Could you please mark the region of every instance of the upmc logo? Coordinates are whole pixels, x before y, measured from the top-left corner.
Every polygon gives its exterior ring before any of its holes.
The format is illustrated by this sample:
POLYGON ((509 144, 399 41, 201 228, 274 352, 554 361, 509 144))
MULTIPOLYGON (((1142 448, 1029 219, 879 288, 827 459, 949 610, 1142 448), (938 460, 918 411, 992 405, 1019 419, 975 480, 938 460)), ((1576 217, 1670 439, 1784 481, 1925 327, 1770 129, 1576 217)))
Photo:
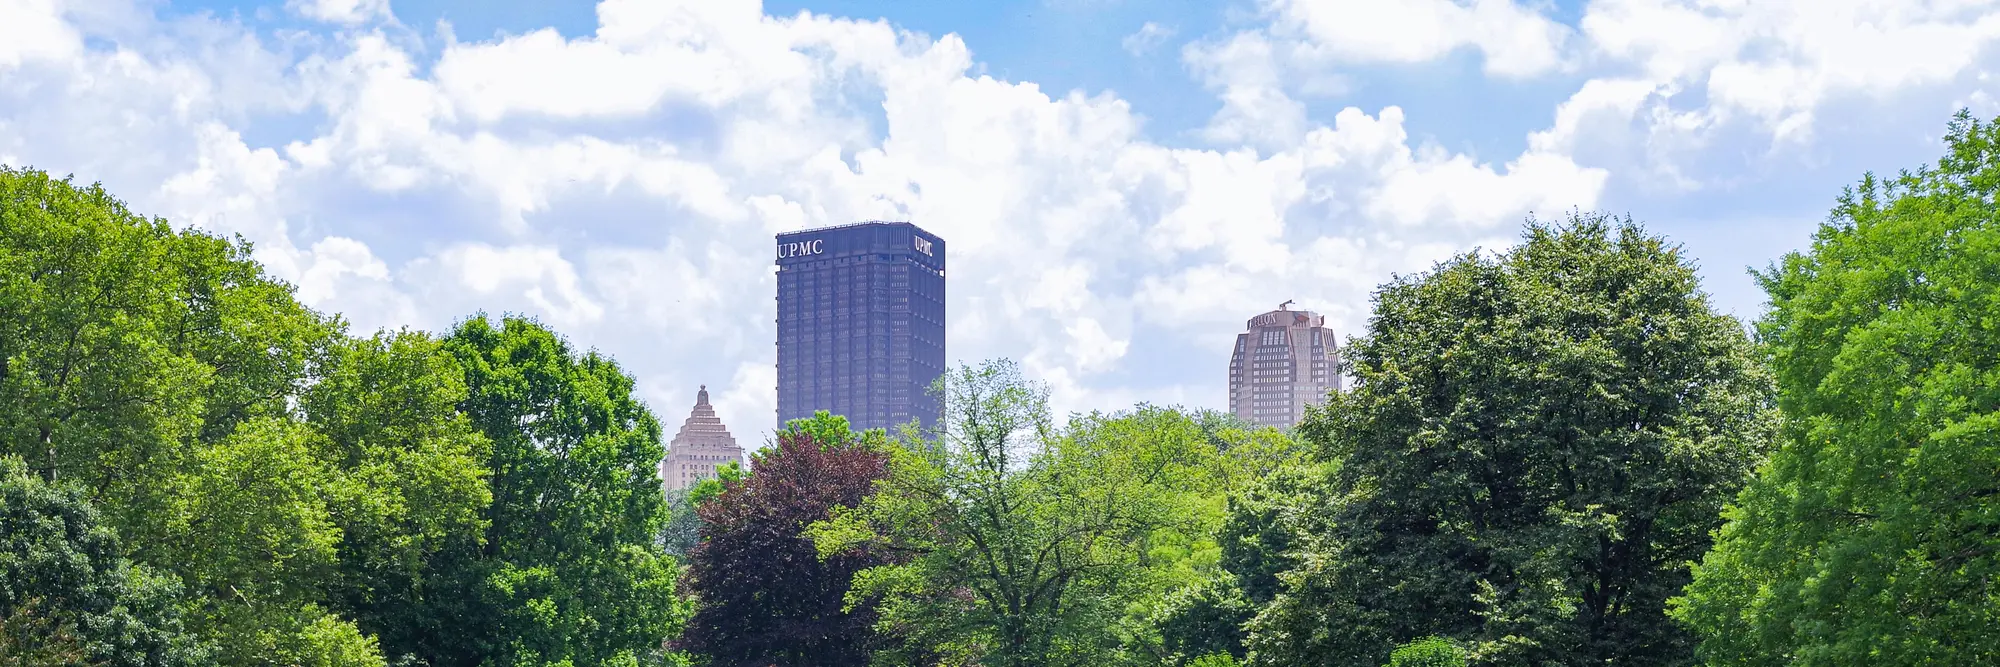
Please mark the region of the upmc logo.
POLYGON ((932 242, 921 237, 913 237, 913 245, 916 250, 928 256, 932 256, 932 242))
POLYGON ((778 245, 777 259, 820 254, 823 249, 823 238, 809 241, 782 243, 778 245))

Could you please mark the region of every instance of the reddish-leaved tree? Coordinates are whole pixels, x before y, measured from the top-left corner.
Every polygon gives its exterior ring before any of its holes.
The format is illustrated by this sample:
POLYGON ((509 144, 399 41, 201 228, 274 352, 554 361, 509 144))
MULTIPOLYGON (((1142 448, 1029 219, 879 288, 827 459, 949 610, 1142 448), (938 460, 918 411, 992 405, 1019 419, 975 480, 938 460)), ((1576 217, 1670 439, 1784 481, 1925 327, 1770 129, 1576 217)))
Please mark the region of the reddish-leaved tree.
POLYGON ((722 493, 699 506, 701 542, 689 552, 683 588, 697 597, 696 611, 675 646, 708 657, 716 667, 821 665, 831 667, 866 665, 878 642, 871 628, 876 616, 866 608, 844 612, 844 600, 854 572, 885 563, 882 555, 861 550, 820 560, 813 542, 800 534, 809 524, 826 518, 833 507, 858 505, 887 472, 888 455, 856 437, 816 437, 810 429, 793 428, 780 435, 775 451, 758 457, 749 476, 726 484, 722 493))

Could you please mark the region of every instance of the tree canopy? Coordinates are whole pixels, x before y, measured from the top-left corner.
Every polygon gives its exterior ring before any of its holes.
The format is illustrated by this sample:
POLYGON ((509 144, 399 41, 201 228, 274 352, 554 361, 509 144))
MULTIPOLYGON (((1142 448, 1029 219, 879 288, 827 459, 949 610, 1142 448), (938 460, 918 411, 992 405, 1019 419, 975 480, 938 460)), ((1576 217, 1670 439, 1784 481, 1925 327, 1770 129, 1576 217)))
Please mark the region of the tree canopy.
POLYGON ((1188 552, 1185 537, 1202 534, 1199 518, 1216 514, 1204 495, 1232 473, 1194 422, 1177 412, 1143 408, 1124 415, 1079 415, 1060 431, 1048 413, 1044 388, 1024 380, 1014 364, 1003 361, 950 370, 938 385, 948 411, 932 436, 903 442, 891 458, 889 476, 865 503, 811 529, 824 557, 866 547, 906 556, 906 560, 859 572, 850 600, 878 599, 882 625, 908 633, 913 643, 936 650, 942 659, 993 665, 1105 664, 1114 660, 1157 660, 1157 656, 1133 655, 1128 632, 1134 606, 1176 580, 1184 561, 1163 555, 1188 552))
POLYGON ((1891 665, 1990 664, 2000 661, 2000 330, 1994 323, 2000 304, 2000 127, 1959 114, 1948 130, 1945 156, 1935 165, 1885 181, 1869 176, 1843 194, 1807 252, 1790 254, 1759 277, 1772 302, 1758 328, 1776 374, 1785 418, 1781 443, 1770 462, 1732 506, 1716 547, 1703 560, 1676 613, 1702 636, 1702 656, 1717 665, 1891 665))
POLYGON ((1692 642, 1666 617, 1664 604, 1687 581, 1687 563, 1705 551, 1723 503, 1740 488, 1768 446, 1769 383, 1740 324, 1712 309, 1681 251, 1630 222, 1579 214, 1559 224, 1531 224, 1521 245, 1502 253, 1469 253, 1383 287, 1366 333, 1346 348, 1355 387, 1309 413, 1299 432, 1339 462, 1323 490, 1330 512, 1288 574, 1282 591, 1251 625, 1250 663, 1264 665, 1381 664, 1397 644, 1433 634, 1465 642, 1473 659, 1488 664, 1690 664, 1692 642))
POLYGON ((111 667, 192 667, 208 660, 209 648, 183 629, 178 606, 181 590, 177 582, 126 560, 117 538, 74 486, 51 484, 31 475, 18 457, 0 456, 0 661, 17 657, 24 665, 99 664, 111 667))
POLYGON ((656 466, 664 454, 658 421, 633 394, 634 381, 615 362, 592 351, 579 353, 554 332, 526 318, 506 317, 497 325, 482 315, 463 321, 443 343, 463 368, 466 393, 458 408, 491 445, 487 461, 492 501, 483 508, 484 539, 457 541, 434 577, 440 587, 478 591, 476 596, 447 598, 425 611, 428 654, 442 657, 436 665, 596 664, 659 664, 670 659, 663 646, 683 621, 686 607, 675 596, 676 562, 657 541, 667 518, 656 466))
MULTIPOLYGON (((98 186, 82 187, 35 170, 0 169, 0 454, 91 511, 89 522, 125 548, 82 545, 96 569, 134 589, 133 613, 157 602, 214 664, 364 666, 411 662, 434 665, 639 664, 667 661, 663 645, 685 612, 672 587, 678 567, 654 542, 661 528, 658 427, 631 393, 632 380, 598 354, 575 355, 556 335, 529 322, 470 320, 445 340, 413 330, 352 337, 341 320, 308 310, 251 258, 251 246, 136 215, 98 186)), ((0 611, 0 636, 44 632, 82 647, 51 652, 48 659, 97 650, 96 621, 39 592, 0 611)))

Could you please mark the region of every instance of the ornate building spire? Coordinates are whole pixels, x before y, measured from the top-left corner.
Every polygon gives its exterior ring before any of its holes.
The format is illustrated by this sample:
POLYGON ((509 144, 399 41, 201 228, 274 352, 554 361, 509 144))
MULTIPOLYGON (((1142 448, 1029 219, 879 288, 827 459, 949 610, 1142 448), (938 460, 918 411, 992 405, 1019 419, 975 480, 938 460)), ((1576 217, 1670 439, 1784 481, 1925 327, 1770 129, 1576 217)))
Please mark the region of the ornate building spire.
POLYGON ((689 488, 702 479, 714 477, 718 469, 733 461, 742 464, 743 452, 713 409, 705 385, 701 385, 697 394, 695 405, 677 433, 669 443, 667 455, 660 463, 659 474, 665 488, 671 490, 689 488))

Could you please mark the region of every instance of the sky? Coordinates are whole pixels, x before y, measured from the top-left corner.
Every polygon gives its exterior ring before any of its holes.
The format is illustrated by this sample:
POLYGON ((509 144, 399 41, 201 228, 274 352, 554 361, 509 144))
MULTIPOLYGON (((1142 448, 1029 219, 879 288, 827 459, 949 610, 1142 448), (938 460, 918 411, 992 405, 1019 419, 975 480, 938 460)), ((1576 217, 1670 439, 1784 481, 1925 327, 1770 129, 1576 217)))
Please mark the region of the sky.
POLYGON ((2000 62, 2000 0, 1018 0, 985 3, 900 0, 201 0, 0 0, 0 162, 100 182, 140 213, 253 242, 257 258, 313 308, 342 315, 357 333, 402 327, 440 331, 475 313, 528 315, 621 362, 669 429, 681 422, 704 383, 739 442, 762 443, 775 425, 773 234, 869 219, 910 220, 950 242, 948 356, 961 362, 1010 357, 1049 388, 1059 411, 1117 410, 1141 403, 1223 408, 1229 350, 1246 320, 1291 299, 1346 335, 1364 333, 1374 288, 1459 253, 1510 247, 1526 221, 1594 210, 1629 216, 1685 248, 1719 309, 1753 321, 1764 301, 1749 272, 1808 244, 1842 189, 1870 171, 1886 174, 1935 162, 1952 112, 2000 115, 1990 74, 2000 62))

